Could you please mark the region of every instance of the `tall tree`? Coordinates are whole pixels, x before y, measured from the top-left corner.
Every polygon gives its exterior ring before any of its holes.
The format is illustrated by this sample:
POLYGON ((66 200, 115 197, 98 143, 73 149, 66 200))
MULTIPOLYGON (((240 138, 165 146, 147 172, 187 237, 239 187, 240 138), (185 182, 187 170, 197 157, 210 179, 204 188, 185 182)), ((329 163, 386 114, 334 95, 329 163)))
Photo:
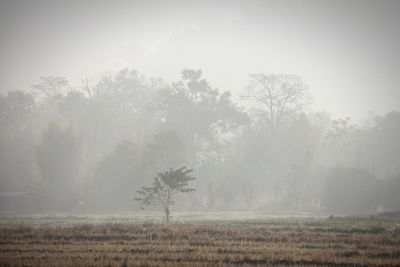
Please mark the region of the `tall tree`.
POLYGON ((147 135, 152 134, 156 125, 161 121, 158 117, 154 105, 156 97, 157 80, 148 79, 135 70, 123 69, 114 75, 104 75, 96 86, 97 94, 95 100, 101 108, 105 118, 110 121, 110 124, 115 124, 111 127, 119 129, 113 133, 117 136, 110 137, 121 140, 128 139, 138 143, 143 143, 147 135))
POLYGON ((37 165, 42 177, 42 184, 43 194, 50 205, 50 208, 63 209, 72 207, 76 190, 77 180, 83 160, 83 136, 76 133, 71 127, 66 130, 54 122, 49 124, 48 129, 43 133, 42 142, 37 148, 37 165))
POLYGON ((252 74, 250 83, 245 89, 244 97, 252 99, 265 108, 266 116, 267 121, 270 127, 271 132, 274 133, 278 130, 283 119, 290 114, 299 112, 304 110, 305 106, 309 103, 310 99, 307 87, 301 79, 301 78, 295 75, 291 75, 281 74, 277 75, 273 74, 268 75, 262 74, 252 74))
POLYGON ((9 91, 6 95, 0 94, 0 187, 2 191, 30 191, 35 177, 35 155, 34 151, 35 147, 35 132, 33 128, 35 111, 36 106, 32 95, 21 91, 9 91))
POLYGON ((149 172, 153 173, 158 170, 163 169, 175 168, 182 165, 186 163, 185 148, 183 143, 181 139, 177 133, 173 131, 167 131, 165 132, 159 132, 154 136, 152 141, 145 147, 143 157, 143 169, 149 172))
POLYGON ((191 161, 195 161, 199 159, 199 155, 210 147, 217 148, 220 136, 229 133, 233 133, 243 125, 247 124, 249 121, 247 114, 232 101, 230 93, 226 92, 221 93, 218 89, 212 88, 206 79, 202 78, 202 70, 195 70, 186 69, 182 71, 182 80, 159 90, 160 106, 165 115, 163 126, 167 129, 176 131, 182 138, 191 161))
POLYGON ((32 85, 32 88, 40 94, 40 97, 45 99, 46 100, 52 100, 56 97, 58 97, 64 94, 68 91, 72 89, 68 81, 63 77, 45 76, 47 77, 40 77, 40 83, 35 85, 32 85))
POLYGON ((377 196, 376 191, 378 183, 376 178, 365 170, 360 169, 336 166, 338 167, 331 168, 327 174, 325 188, 325 195, 322 203, 327 211, 342 214, 370 214, 376 212, 377 204, 377 196))
POLYGON ((31 116, 35 107, 34 97, 30 94, 25 93, 21 91, 10 91, 5 95, 0 94, 0 131, 3 133, 7 132, 13 135, 22 130, 30 123, 32 119, 31 116))
POLYGON ((89 206, 98 211, 126 211, 131 210, 131 196, 134 186, 136 189, 145 184, 142 178, 144 176, 141 171, 141 159, 142 155, 140 147, 136 144, 129 141, 123 141, 116 146, 114 152, 106 156, 94 167, 90 182, 90 187, 91 193, 89 199, 89 206))

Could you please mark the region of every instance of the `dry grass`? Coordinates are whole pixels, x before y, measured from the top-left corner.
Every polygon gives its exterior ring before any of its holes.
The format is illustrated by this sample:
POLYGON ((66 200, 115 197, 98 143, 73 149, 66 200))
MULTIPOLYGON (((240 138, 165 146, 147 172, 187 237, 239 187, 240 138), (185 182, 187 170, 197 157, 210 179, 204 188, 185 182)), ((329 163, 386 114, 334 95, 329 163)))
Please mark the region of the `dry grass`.
POLYGON ((39 225, 6 223, 0 226, 0 266, 170 266, 228 266, 232 265, 317 266, 400 266, 400 235, 399 226, 394 223, 363 219, 344 219, 289 219, 249 222, 235 221, 206 223, 174 224, 169 225, 152 223, 129 224, 123 223, 57 225, 39 225))

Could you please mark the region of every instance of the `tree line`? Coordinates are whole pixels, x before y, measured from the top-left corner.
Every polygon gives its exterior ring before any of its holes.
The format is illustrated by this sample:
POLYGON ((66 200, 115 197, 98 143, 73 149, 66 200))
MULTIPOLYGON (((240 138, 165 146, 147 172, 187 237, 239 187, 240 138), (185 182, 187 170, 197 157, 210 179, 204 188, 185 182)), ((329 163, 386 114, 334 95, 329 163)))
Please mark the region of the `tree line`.
POLYGON ((204 78, 200 70, 183 69, 180 81, 167 82, 159 78, 149 78, 134 70, 124 69, 114 74, 105 74, 95 81, 83 79, 81 86, 73 87, 64 77, 41 77, 39 83, 24 91, 10 91, 0 96, 0 187, 2 192, 27 192, 24 196, 16 199, 3 197, 0 209, 25 212, 48 211, 75 212, 115 212, 137 210, 139 206, 132 200, 137 196, 135 192, 151 183, 157 174, 187 166, 193 170, 197 179, 192 182, 196 192, 177 196, 176 208, 182 210, 324 211, 342 213, 373 213, 379 210, 395 210, 400 204, 397 192, 400 188, 400 112, 395 110, 384 115, 373 115, 364 123, 355 124, 348 118, 333 120, 328 113, 313 110, 310 92, 305 82, 296 75, 255 74, 250 76, 248 86, 242 90, 240 101, 234 101, 230 92, 216 89, 204 78))

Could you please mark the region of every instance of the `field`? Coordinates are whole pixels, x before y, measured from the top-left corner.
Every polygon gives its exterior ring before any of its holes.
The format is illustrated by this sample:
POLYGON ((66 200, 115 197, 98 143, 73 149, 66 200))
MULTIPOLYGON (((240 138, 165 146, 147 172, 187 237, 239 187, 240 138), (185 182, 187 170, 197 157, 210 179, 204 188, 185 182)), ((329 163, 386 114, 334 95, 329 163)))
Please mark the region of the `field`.
POLYGON ((400 225, 394 221, 372 218, 285 216, 272 216, 260 214, 221 214, 177 214, 171 224, 162 224, 160 219, 151 214, 110 216, 56 216, 16 217, 4 216, 0 217, 0 266, 224 266, 247 266, 251 265, 298 266, 400 266, 400 225))

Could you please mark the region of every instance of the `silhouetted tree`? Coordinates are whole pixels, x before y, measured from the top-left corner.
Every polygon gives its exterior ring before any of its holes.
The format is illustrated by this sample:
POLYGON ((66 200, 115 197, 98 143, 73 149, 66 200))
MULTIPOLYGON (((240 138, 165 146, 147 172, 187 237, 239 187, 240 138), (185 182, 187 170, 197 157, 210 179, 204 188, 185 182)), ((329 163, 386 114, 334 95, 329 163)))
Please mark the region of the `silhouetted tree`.
POLYGON ((384 211, 395 211, 400 212, 400 174, 398 175, 390 178, 386 180, 381 180, 379 184, 379 197, 378 195, 380 205, 383 206, 384 211))
POLYGON ((96 103, 92 108, 98 109, 97 113, 102 115, 98 118, 98 122, 104 137, 108 134, 107 138, 103 138, 102 142, 111 144, 114 146, 116 142, 127 139, 137 143, 145 143, 148 136, 154 135, 154 130, 160 121, 155 107, 157 84, 154 80, 148 79, 135 70, 127 69, 123 69, 114 75, 103 75, 96 87, 97 92, 92 102, 96 103), (101 127, 106 123, 106 127, 101 127))
POLYGON ((174 198, 176 194, 181 193, 185 193, 195 191, 195 188, 189 188, 189 182, 195 180, 196 178, 189 175, 194 170, 190 169, 186 169, 186 166, 175 170, 171 168, 170 170, 162 173, 157 173, 152 186, 148 187, 142 187, 142 189, 137 191, 142 197, 135 198, 135 200, 141 202, 142 206, 153 206, 159 208, 165 212, 166 220, 167 224, 169 222, 170 212, 170 206, 174 204, 174 198))
POLYGON ((34 180, 36 178, 35 165, 35 132, 32 126, 34 125, 35 107, 34 99, 31 94, 20 91, 10 91, 5 94, 0 94, 0 191, 31 191, 34 180))
POLYGON ((282 119, 289 114, 303 111, 308 102, 310 101, 307 87, 299 77, 295 75, 288 75, 284 74, 276 75, 272 74, 268 75, 262 74, 254 74, 250 76, 252 79, 249 84, 245 89, 244 97, 246 97, 254 100, 266 108, 267 120, 272 133, 275 133, 279 128, 282 119))
POLYGON ((72 89, 68 81, 63 77, 57 77, 50 76, 46 77, 40 77, 40 84, 32 85, 32 88, 42 95, 40 96, 47 100, 52 100, 56 97, 58 97, 62 95, 68 91, 72 89))
POLYGON ((232 101, 230 93, 226 92, 221 93, 218 89, 212 88, 206 79, 202 78, 202 70, 194 70, 186 69, 182 71, 182 81, 176 82, 169 87, 165 87, 159 90, 160 102, 160 109, 164 112, 165 116, 163 125, 165 129, 172 129, 178 133, 182 139, 185 145, 189 159, 193 162, 197 160, 202 152, 206 153, 207 148, 218 148, 218 135, 233 132, 249 122, 247 114, 232 101))
POLYGON ((21 91, 15 90, 17 91, 10 91, 5 95, 0 94, 0 132, 3 134, 8 133, 14 136, 16 135, 18 131, 23 131, 26 126, 31 123, 32 118, 31 117, 35 107, 34 99, 32 95, 21 91))
POLYGON ((115 148, 114 152, 104 157, 94 168, 92 176, 90 189, 92 190, 90 198, 91 202, 90 206, 101 211, 127 211, 130 207, 129 200, 131 200, 132 188, 134 187, 138 188, 144 184, 142 180, 141 165, 142 152, 139 146, 135 143, 128 141, 121 141, 115 148))
POLYGON ((333 120, 331 124, 328 132, 326 138, 327 144, 336 147, 339 147, 348 146, 351 139, 354 135, 355 134, 356 126, 353 124, 351 124, 350 117, 345 117, 347 118, 341 119, 333 120))
POLYGON ((363 159, 365 168, 367 168, 378 177, 386 178, 387 177, 394 177, 400 173, 400 166, 399 162, 400 156, 400 111, 391 111, 385 115, 375 117, 375 121, 372 127, 367 131, 366 135, 368 143, 364 145, 367 150, 363 159))
POLYGON ((378 180, 372 175, 364 170, 354 168, 342 167, 336 167, 329 170, 327 177, 325 192, 325 196, 323 200, 323 204, 327 210, 327 211, 334 212, 341 214, 370 214, 376 212, 377 205, 376 192, 378 180))
POLYGON ((48 130, 43 133, 42 143, 37 148, 37 165, 42 177, 42 187, 48 204, 54 208, 70 208, 74 200, 73 195, 76 191, 77 179, 83 162, 83 136, 76 133, 71 127, 65 131, 60 125, 53 122, 49 124, 48 130))
POLYGON ((160 132, 156 134, 153 138, 152 142, 146 145, 143 156, 143 167, 147 172, 151 174, 161 169, 176 168, 176 167, 184 165, 186 160, 185 153, 185 148, 183 143, 181 139, 175 131, 169 131, 165 132, 160 132))

